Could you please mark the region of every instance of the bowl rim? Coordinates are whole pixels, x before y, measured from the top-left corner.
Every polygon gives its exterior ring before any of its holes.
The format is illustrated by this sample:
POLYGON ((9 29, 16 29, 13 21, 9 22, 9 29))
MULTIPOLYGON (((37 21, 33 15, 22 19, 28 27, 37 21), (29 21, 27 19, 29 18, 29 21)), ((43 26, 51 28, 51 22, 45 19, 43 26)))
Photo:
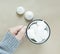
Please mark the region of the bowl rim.
POLYGON ((27 25, 26 32, 25 32, 28 39, 28 40, 34 44, 42 44, 46 42, 49 38, 51 33, 51 31, 50 27, 47 22, 41 19, 37 19, 33 20, 27 25), (29 36, 28 38, 27 30, 29 26, 33 21, 44 21, 47 25, 49 29, 49 34, 48 38, 44 41, 40 43, 36 43, 30 40, 29 36))

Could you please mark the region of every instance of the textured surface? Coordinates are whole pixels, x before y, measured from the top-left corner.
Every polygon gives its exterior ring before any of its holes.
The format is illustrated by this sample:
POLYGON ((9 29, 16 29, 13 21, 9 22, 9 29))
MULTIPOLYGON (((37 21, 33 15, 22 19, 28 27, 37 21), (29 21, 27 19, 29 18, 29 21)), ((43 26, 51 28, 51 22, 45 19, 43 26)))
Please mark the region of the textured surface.
POLYGON ((50 26, 51 28, 51 36, 49 40, 45 43, 41 45, 35 45, 30 42, 29 42, 27 38, 24 39, 22 44, 18 47, 17 52, 16 50, 14 54, 60 54, 60 0, 0 0, 0 41, 4 36, 4 35, 7 31, 8 28, 11 27, 18 25, 22 25, 20 24, 27 25, 28 24, 26 20, 24 20, 24 17, 20 16, 19 17, 16 13, 16 8, 20 5, 25 6, 23 7, 27 10, 30 10, 34 12, 35 16, 35 19, 39 18, 42 19, 46 20, 50 26))

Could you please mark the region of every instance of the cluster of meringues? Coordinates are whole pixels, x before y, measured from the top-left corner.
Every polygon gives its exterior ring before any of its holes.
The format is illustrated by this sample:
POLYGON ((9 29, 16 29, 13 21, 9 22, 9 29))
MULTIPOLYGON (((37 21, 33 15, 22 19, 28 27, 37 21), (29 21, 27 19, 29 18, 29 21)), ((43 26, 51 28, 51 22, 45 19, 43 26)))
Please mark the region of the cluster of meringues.
POLYGON ((32 20, 34 16, 33 12, 28 10, 27 12, 23 6, 19 6, 18 8, 17 6, 16 12, 17 14, 22 15, 24 14, 24 18, 27 20, 32 20))

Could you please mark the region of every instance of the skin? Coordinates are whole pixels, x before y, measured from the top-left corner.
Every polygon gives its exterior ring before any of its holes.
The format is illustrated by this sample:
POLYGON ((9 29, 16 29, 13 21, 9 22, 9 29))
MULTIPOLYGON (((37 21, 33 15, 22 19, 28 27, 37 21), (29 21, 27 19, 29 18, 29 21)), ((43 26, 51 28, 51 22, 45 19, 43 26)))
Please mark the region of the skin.
POLYGON ((15 36, 17 40, 22 40, 22 39, 25 35, 26 26, 22 25, 20 25, 15 27, 9 28, 9 31, 15 36))

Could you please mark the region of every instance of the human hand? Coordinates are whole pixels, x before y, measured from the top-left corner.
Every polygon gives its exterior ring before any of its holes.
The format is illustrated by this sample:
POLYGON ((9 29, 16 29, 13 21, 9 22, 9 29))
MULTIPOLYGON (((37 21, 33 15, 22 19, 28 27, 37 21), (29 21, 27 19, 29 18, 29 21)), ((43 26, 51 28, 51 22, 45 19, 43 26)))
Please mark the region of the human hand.
POLYGON ((15 34, 16 39, 21 40, 25 35, 26 26, 21 25, 19 26, 13 27, 8 30, 11 32, 14 36, 15 34))

